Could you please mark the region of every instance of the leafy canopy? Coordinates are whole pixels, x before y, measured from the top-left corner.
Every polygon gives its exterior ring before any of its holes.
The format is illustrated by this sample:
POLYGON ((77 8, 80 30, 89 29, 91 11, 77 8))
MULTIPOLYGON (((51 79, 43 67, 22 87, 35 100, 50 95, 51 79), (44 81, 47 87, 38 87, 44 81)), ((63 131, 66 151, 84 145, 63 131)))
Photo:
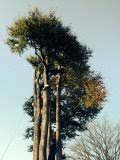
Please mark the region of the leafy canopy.
MULTIPOLYGON (((76 37, 72 33, 69 27, 64 26, 59 18, 58 19, 52 11, 47 15, 43 14, 37 9, 30 11, 26 17, 22 17, 18 19, 15 23, 8 28, 8 32, 9 36, 7 40, 7 44, 11 47, 12 52, 19 54, 17 55, 22 55, 26 49, 31 48, 35 50, 35 56, 29 57, 26 59, 37 69, 41 60, 48 56, 49 60, 49 74, 53 75, 52 74, 52 69, 55 69, 55 65, 59 64, 64 66, 65 73, 63 77, 63 81, 64 85, 62 87, 62 95, 61 99, 62 119, 62 138, 70 137, 70 138, 75 136, 76 131, 80 131, 85 129, 85 124, 90 119, 94 118, 101 109, 100 104, 102 103, 97 103, 104 101, 105 95, 104 93, 102 98, 97 101, 96 98, 89 99, 90 96, 94 97, 93 90, 95 91, 98 88, 97 93, 98 94, 100 88, 97 87, 102 82, 98 77, 98 82, 93 81, 94 78, 89 79, 90 75, 88 61, 91 55, 91 50, 85 46, 81 45, 78 41, 76 37), (94 82, 94 87, 92 86, 94 82)), ((33 96, 25 104, 26 107, 24 107, 25 111, 31 116, 33 121, 33 110, 32 106, 33 96)), ((33 128, 26 132, 32 136, 33 134, 33 128)), ((55 101, 53 96, 53 108, 53 112, 55 108, 55 101)), ((103 90, 105 89, 102 84, 103 90)), ((54 124, 54 117, 53 122, 54 124)), ((102 94, 102 88, 101 91, 102 94)))
POLYGON ((39 55, 41 55, 42 53, 43 58, 47 55, 52 62, 55 61, 60 63, 61 64, 66 65, 70 64, 75 66, 76 63, 81 67, 86 64, 88 60, 91 55, 91 51, 85 46, 81 45, 77 40, 76 36, 73 35, 69 27, 64 26, 59 18, 56 18, 55 13, 51 12, 47 15, 42 14, 38 9, 34 9, 36 10, 31 10, 28 14, 28 16, 20 18, 12 25, 8 28, 8 32, 9 36, 7 40, 7 43, 10 47, 12 51, 20 55, 22 55, 25 49, 29 48, 30 47, 37 50, 39 55))

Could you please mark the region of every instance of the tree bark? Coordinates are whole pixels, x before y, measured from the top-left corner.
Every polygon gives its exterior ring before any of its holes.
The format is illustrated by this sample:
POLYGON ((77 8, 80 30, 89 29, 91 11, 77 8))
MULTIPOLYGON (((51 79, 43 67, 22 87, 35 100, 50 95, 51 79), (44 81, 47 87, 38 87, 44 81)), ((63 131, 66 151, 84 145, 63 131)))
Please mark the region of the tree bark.
POLYGON ((62 160, 62 152, 61 137, 61 113, 60 102, 61 88, 61 76, 59 75, 58 83, 56 87, 56 160, 62 160))
POLYGON ((41 129, 41 136, 40 141, 39 156, 39 160, 47 160, 46 150, 47 146, 47 142, 48 126, 48 89, 47 74, 47 68, 44 64, 43 78, 44 86, 42 95, 43 97, 43 104, 41 114, 42 112, 42 116, 41 129))
POLYGON ((39 126, 38 128, 39 124, 38 126, 38 120, 37 109, 38 108, 34 107, 34 138, 33 142, 34 140, 33 145, 33 160, 39 160, 39 137, 38 139, 39 135, 39 126))
POLYGON ((56 146, 56 138, 55 133, 52 132, 52 129, 51 132, 51 140, 50 151, 49 155, 48 160, 55 160, 56 146))
POLYGON ((51 111, 50 98, 50 94, 49 97, 49 105, 48 103, 49 107, 48 113, 49 111, 48 116, 48 132, 47 145, 47 160, 48 160, 50 155, 51 149, 51 111))
POLYGON ((39 149, 40 133, 40 126, 39 128, 40 124, 40 120, 39 122, 40 118, 40 101, 39 97, 40 89, 38 77, 40 75, 36 75, 38 74, 36 70, 35 69, 34 78, 34 105, 33 103, 34 111, 34 133, 33 148, 33 160, 39 160, 39 149))

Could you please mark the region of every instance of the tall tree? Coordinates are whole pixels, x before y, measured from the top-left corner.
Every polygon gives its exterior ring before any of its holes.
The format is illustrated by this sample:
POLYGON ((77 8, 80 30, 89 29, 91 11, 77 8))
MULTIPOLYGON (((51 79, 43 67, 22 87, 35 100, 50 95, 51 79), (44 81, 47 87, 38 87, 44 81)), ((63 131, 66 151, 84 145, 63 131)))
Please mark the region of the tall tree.
MULTIPOLYGON (((57 106, 58 108, 56 115, 57 124, 53 116, 53 123, 52 125, 56 124, 56 127, 59 127, 56 132, 59 136, 58 137, 56 133, 56 139, 60 142, 60 124, 61 122, 61 127, 65 128, 66 124, 62 126, 62 117, 60 120, 60 115, 63 116, 60 112, 62 105, 60 105, 60 99, 62 103, 68 104, 66 99, 62 101, 62 97, 60 98, 60 92, 68 93, 66 95, 64 94, 64 98, 72 94, 72 89, 70 91, 68 87, 64 88, 57 85, 57 92, 55 91, 56 87, 52 88, 50 83, 52 78, 57 76, 58 72, 57 67, 62 66, 65 72, 61 78, 63 79, 61 86, 66 84, 66 80, 71 79, 68 75, 69 71, 75 75, 74 81, 81 77, 88 72, 89 68, 88 61, 91 55, 91 51, 87 47, 82 45, 78 42, 76 37, 71 32, 69 27, 65 27, 59 19, 52 13, 48 15, 44 15, 37 9, 34 10, 29 12, 28 16, 19 19, 12 25, 8 28, 8 32, 9 36, 7 40, 7 43, 10 47, 12 51, 21 55, 24 53, 25 49, 31 48, 34 49, 35 59, 37 58, 37 61, 35 61, 35 66, 37 63, 37 82, 35 85, 36 94, 33 99, 34 101, 33 110, 34 108, 34 146, 33 150, 34 160, 46 160, 47 158, 46 151, 48 139, 48 135, 49 111, 50 111, 48 103, 49 100, 48 95, 49 90, 53 90, 52 91, 53 98, 55 95, 55 93, 58 93, 56 106, 51 109, 51 113, 57 106), (42 85, 40 84, 42 80, 42 85), (39 149, 39 154, 38 152, 39 149)), ((61 144, 56 153, 56 157, 60 157, 61 151, 61 144)), ((80 85, 80 80, 78 85, 75 86, 76 92, 80 85)), ((72 119, 75 123, 75 119, 70 115, 70 120, 72 119)), ((72 81, 68 83, 71 84, 71 89, 72 87, 72 81)), ((59 160, 62 158, 57 158, 59 160)), ((65 112, 65 107, 64 110, 65 112)))

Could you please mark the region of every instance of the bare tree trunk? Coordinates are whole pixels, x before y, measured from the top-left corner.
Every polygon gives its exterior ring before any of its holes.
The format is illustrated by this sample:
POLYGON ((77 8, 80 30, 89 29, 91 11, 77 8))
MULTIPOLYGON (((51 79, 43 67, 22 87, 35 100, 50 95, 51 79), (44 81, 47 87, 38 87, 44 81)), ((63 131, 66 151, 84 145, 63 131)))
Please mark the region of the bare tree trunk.
POLYGON ((48 126, 48 89, 47 74, 47 69, 45 65, 44 64, 43 78, 44 86, 42 95, 43 97, 43 104, 41 114, 42 112, 42 116, 41 129, 41 136, 40 141, 39 156, 39 160, 47 160, 46 150, 47 146, 47 142, 48 126))
POLYGON ((56 138, 55 133, 52 132, 52 129, 51 132, 51 140, 50 151, 49 155, 48 160, 55 160, 56 146, 56 138))
POLYGON ((61 114, 60 101, 60 97, 61 91, 60 93, 61 89, 61 77, 59 74, 58 81, 56 88, 56 160, 62 160, 62 151, 61 136, 61 114))
POLYGON ((49 159, 50 154, 51 150, 50 152, 51 148, 51 110, 50 99, 50 95, 49 97, 49 107, 48 120, 48 132, 47 145, 47 160, 49 159))
POLYGON ((34 138, 33 142, 34 140, 33 145, 33 160, 39 160, 39 137, 38 139, 39 135, 39 131, 38 122, 37 109, 38 108, 34 107, 34 138))
POLYGON ((36 74, 38 74, 36 70, 35 69, 34 78, 34 105, 33 103, 34 110, 34 133, 33 148, 33 160, 39 160, 39 149, 40 133, 40 126, 39 128, 40 124, 40 120, 39 122, 40 118, 40 101, 39 96, 40 90, 39 81, 39 77, 37 76, 40 76, 36 74))

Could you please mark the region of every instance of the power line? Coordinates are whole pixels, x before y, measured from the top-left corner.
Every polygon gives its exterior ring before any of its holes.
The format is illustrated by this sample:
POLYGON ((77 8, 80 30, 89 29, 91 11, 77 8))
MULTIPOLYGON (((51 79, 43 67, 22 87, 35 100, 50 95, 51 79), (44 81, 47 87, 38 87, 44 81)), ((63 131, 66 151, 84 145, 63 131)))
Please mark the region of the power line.
POLYGON ((0 160, 3 160, 8 150, 16 135, 18 131, 20 126, 23 119, 23 114, 22 116, 18 122, 13 134, 11 136, 5 149, 2 154, 0 158, 0 160))

